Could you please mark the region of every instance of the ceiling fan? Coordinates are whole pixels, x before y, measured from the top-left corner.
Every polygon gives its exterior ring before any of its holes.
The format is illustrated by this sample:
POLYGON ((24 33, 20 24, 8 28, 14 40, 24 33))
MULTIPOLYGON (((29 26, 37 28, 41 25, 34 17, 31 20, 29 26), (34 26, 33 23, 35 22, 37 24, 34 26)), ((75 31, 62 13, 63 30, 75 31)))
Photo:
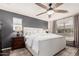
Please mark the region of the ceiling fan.
POLYGON ((44 9, 46 9, 46 11, 38 14, 35 16, 39 16, 43 14, 47 13, 49 17, 50 18, 53 13, 67 13, 69 11, 65 10, 57 10, 56 8, 62 5, 64 3, 55 3, 53 7, 52 8, 52 3, 50 3, 48 4, 49 8, 46 6, 40 3, 34 3, 44 9))

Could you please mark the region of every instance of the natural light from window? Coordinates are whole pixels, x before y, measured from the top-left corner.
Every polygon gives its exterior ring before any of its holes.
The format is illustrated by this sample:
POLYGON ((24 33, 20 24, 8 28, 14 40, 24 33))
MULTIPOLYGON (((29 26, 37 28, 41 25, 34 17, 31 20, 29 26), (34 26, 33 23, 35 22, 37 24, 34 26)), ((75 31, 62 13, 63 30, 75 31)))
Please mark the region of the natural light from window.
POLYGON ((17 31, 18 32, 22 31, 22 19, 14 17, 13 18, 13 31, 17 31))

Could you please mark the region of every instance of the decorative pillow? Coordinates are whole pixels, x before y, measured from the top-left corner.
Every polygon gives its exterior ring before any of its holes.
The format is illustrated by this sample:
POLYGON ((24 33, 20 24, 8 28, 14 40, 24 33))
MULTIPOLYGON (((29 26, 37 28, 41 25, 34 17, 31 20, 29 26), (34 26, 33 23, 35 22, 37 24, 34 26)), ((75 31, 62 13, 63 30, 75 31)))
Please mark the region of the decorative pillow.
POLYGON ((23 33, 24 31, 24 36, 33 34, 33 35, 37 33, 45 33, 45 31, 41 28, 36 28, 24 27, 23 33))

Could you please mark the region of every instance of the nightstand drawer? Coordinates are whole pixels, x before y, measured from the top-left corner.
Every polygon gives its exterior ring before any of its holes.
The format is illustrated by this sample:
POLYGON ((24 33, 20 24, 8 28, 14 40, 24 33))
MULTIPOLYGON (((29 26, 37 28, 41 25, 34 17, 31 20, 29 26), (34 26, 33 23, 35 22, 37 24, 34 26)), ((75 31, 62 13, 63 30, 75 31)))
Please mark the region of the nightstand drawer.
POLYGON ((13 49, 24 48, 25 46, 24 37, 14 37, 16 38, 12 38, 12 51, 13 49))

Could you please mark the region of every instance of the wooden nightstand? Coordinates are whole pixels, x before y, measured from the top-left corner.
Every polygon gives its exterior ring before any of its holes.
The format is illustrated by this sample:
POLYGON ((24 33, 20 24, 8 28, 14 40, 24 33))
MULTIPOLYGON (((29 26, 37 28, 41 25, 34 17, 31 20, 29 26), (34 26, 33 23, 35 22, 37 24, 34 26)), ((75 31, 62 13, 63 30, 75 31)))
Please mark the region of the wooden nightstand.
POLYGON ((11 47, 12 45, 12 50, 22 48, 26 47, 25 46, 24 37, 13 37, 12 39, 12 43, 11 47))

